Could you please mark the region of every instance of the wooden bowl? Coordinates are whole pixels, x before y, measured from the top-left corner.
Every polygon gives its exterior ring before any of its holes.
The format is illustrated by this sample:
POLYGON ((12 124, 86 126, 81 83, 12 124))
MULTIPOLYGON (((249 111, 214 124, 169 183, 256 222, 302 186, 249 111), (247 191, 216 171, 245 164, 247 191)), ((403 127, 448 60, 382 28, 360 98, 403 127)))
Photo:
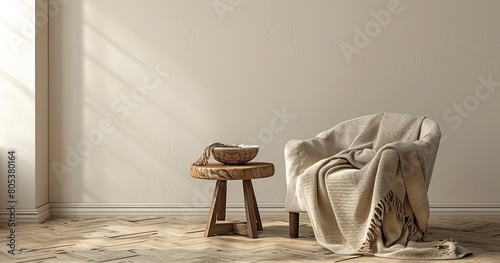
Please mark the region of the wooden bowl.
POLYGON ((215 160, 228 165, 232 165, 243 164, 250 161, 255 158, 259 150, 259 146, 255 145, 231 145, 228 147, 214 147, 212 150, 212 154, 215 160))

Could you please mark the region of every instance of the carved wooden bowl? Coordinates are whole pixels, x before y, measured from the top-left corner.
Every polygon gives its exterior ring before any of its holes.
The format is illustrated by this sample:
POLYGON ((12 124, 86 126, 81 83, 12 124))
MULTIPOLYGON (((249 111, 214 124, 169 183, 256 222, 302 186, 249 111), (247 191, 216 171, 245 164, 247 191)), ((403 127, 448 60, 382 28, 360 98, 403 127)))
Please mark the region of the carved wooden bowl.
POLYGON ((259 146, 255 145, 232 145, 228 147, 227 146, 223 147, 214 147, 212 150, 212 154, 215 160, 225 164, 232 165, 243 164, 248 162, 255 158, 259 150, 259 146))

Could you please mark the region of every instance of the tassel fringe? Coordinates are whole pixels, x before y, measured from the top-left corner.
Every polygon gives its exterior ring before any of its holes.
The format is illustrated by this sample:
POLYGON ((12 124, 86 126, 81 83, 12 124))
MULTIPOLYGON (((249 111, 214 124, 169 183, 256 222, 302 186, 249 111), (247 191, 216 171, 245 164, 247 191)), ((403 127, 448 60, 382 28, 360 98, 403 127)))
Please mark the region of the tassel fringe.
POLYGON ((408 229, 409 233, 409 237, 413 239, 418 242, 422 242, 427 240, 427 232, 421 231, 419 230, 414 221, 413 218, 406 215, 402 201, 397 198, 391 190, 381 201, 380 200, 374 210, 372 220, 371 218, 370 226, 368 230, 366 239, 361 246, 359 250, 362 253, 373 254, 373 251, 371 247, 372 242, 376 239, 377 236, 382 234, 381 228, 384 217, 385 212, 390 208, 394 209, 398 218, 404 220, 403 228, 408 229))

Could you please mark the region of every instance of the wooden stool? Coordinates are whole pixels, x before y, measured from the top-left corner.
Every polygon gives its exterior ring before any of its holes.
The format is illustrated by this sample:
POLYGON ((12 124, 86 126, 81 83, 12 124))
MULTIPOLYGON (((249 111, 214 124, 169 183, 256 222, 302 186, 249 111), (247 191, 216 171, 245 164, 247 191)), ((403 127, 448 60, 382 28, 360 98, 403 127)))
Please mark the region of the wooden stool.
POLYGON ((207 224, 205 231, 205 236, 208 237, 219 234, 232 233, 246 235, 252 238, 258 238, 258 232, 263 230, 262 224, 251 180, 268 177, 274 175, 274 167, 273 163, 254 162, 241 165, 227 165, 220 163, 210 163, 205 166, 198 166, 192 165, 190 169, 190 175, 195 178, 202 179, 217 180, 207 224), (217 223, 217 221, 224 221, 226 214, 226 202, 227 180, 242 180, 245 204, 246 218, 247 222, 239 223, 217 223))

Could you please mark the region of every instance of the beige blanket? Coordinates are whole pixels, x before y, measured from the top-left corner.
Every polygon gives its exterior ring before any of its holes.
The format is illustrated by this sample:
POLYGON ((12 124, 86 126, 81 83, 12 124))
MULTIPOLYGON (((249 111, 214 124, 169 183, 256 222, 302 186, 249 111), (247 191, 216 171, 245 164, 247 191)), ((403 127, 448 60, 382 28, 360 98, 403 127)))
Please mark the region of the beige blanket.
POLYGON ((450 240, 427 242, 426 237, 429 214, 429 205, 427 196, 425 160, 429 157, 429 145, 425 142, 417 140, 423 117, 409 115, 384 113, 377 115, 363 130, 348 149, 318 162, 306 170, 300 177, 298 183, 301 196, 306 206, 317 240, 321 245, 335 253, 344 254, 372 254, 383 257, 406 259, 450 259, 463 257, 470 252, 450 240))

